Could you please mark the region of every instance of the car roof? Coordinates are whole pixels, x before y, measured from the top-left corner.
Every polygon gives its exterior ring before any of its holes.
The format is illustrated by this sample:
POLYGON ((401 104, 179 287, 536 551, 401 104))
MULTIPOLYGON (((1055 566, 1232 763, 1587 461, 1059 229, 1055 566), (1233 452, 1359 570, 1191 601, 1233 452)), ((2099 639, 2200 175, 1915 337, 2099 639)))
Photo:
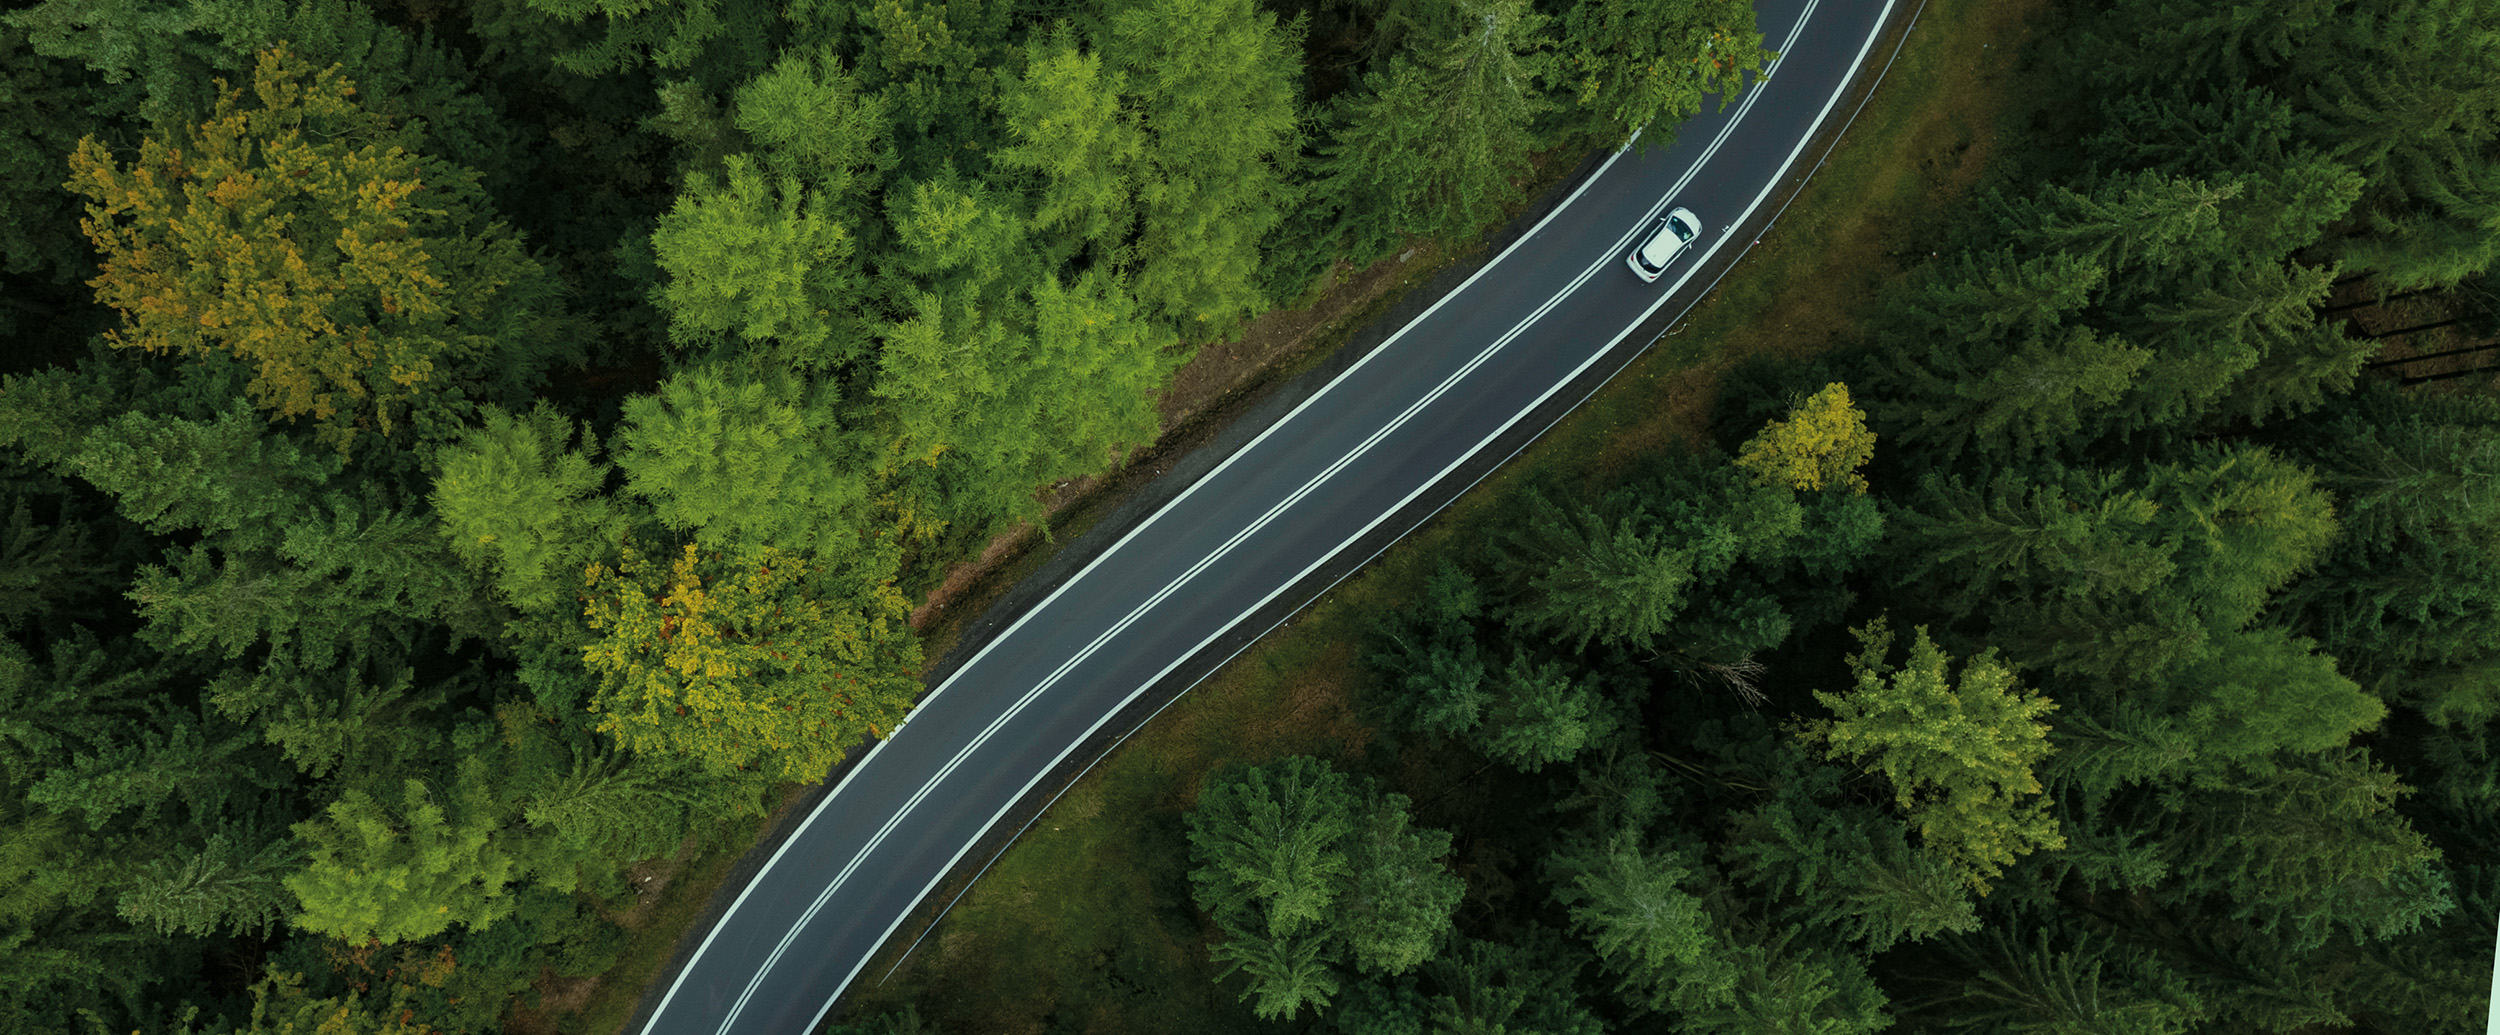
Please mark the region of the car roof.
POLYGON ((1662 267, 1684 244, 1663 218, 1656 230, 1641 249, 1642 258, 1652 267, 1662 267))

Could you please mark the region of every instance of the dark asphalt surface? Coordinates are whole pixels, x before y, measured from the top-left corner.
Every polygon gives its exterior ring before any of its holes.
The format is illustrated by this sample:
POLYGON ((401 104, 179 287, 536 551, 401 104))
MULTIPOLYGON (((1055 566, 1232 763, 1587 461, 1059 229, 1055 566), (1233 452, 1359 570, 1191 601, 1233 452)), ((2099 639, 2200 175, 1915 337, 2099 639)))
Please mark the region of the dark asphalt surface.
POLYGON ((1898 0, 1762 0, 1756 11, 1768 45, 1783 55, 1763 80, 1723 111, 1706 110, 1680 127, 1673 145, 1616 154, 1546 219, 1453 292, 1134 528, 960 665, 891 736, 860 759, 768 861, 684 963, 641 1031, 649 1035, 806 1035, 907 914, 1021 798, 1133 700, 1418 498, 1593 365, 1646 343, 1626 339, 1665 305, 1688 306, 1708 283, 1693 274, 1752 241, 1729 234, 1761 205, 1824 123, 1848 117, 1836 104, 1898 0), (1705 224, 1703 236, 1654 284, 1640 283, 1623 259, 1672 204, 1691 208, 1705 224))

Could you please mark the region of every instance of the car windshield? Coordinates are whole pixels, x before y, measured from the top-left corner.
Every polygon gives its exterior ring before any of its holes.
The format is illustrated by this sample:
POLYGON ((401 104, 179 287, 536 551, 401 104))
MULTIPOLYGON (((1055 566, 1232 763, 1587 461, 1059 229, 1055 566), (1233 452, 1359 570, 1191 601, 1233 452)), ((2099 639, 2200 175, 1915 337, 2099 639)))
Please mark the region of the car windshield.
POLYGON ((1692 230, 1682 220, 1671 218, 1668 222, 1671 229, 1679 239, 1689 241, 1694 235, 1692 230))

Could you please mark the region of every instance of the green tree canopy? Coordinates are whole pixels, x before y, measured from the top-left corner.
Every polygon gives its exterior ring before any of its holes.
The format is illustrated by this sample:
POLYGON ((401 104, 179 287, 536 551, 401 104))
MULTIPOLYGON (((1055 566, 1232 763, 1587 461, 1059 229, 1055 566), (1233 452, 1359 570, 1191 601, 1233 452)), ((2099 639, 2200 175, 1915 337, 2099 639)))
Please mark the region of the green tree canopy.
POLYGON ((360 789, 350 789, 320 817, 297 825, 296 832, 311 846, 309 867, 284 882, 303 904, 294 922, 302 928, 353 943, 374 939, 386 944, 431 937, 456 924, 481 929, 510 914, 515 905, 506 888, 513 877, 514 861, 494 843, 501 820, 479 776, 456 781, 454 793, 439 795, 426 781, 409 779, 389 804, 360 789))
POLYGON ((1534 142, 1533 120, 1553 106, 1540 85, 1552 62, 1546 30, 1549 19, 1522 0, 1468 0, 1455 4, 1457 15, 1433 26, 1434 35, 1410 37, 1408 50, 1365 78, 1363 91, 1337 103, 1335 142, 1323 161, 1322 189, 1378 229, 1353 245, 1357 254, 1366 254, 1403 234, 1424 237, 1459 237, 1488 224, 1515 195, 1534 142))
POLYGON ((2057 706, 2034 691, 2017 688, 2013 672, 1992 649, 1970 659, 1958 673, 1948 673, 1951 660, 1919 626, 1905 662, 1898 669, 1888 660, 1893 638, 1886 622, 1881 619, 1855 631, 1863 650, 1849 659, 1857 686, 1846 695, 1816 691, 1816 698, 1835 712, 1837 718, 1810 722, 1800 732, 1831 756, 1869 764, 1892 785, 1895 801, 1919 832, 1923 844, 1953 860, 1980 894, 2021 854, 2064 845, 2033 769, 2051 753, 2044 716, 2057 706))
POLYGON ((1763 47, 1751 5, 1729 0, 1689 0, 1673 3, 1644 3, 1627 0, 1583 0, 1569 5, 1561 19, 1556 78, 1575 93, 1579 105, 1618 143, 1651 128, 1664 129, 1700 110, 1703 95, 1717 89, 1724 107, 1774 55, 1763 47))
POLYGON ((442 534, 464 562, 494 572, 497 587, 515 607, 541 612, 558 606, 573 589, 578 572, 622 535, 622 521, 614 502, 603 495, 610 468, 595 462, 597 439, 584 427, 576 449, 574 423, 543 403, 522 417, 489 407, 483 423, 441 454, 431 503, 442 522, 442 534))
POLYGON ((592 710, 600 714, 599 728, 630 750, 688 762, 716 772, 753 769, 787 780, 820 781, 859 736, 888 736, 920 690, 918 644, 902 633, 903 602, 890 586, 879 588, 863 608, 839 597, 828 600, 825 571, 802 557, 768 546, 741 544, 708 549, 689 542, 664 565, 628 540, 615 567, 594 563, 585 575, 586 615, 596 638, 581 651, 584 663, 600 680, 592 710))
POLYGON ((249 392, 261 406, 284 418, 313 417, 327 440, 344 447, 359 426, 390 432, 441 373, 510 391, 530 385, 551 353, 552 286, 509 229, 485 219, 472 173, 407 152, 386 116, 362 108, 336 66, 318 72, 281 46, 260 56, 248 109, 243 90, 224 87, 211 120, 166 140, 148 139, 128 169, 92 139, 81 143, 67 187, 91 199, 83 227, 107 259, 103 275, 92 281, 98 300, 123 312, 125 325, 107 336, 117 346, 181 354, 227 351, 255 369, 249 392))

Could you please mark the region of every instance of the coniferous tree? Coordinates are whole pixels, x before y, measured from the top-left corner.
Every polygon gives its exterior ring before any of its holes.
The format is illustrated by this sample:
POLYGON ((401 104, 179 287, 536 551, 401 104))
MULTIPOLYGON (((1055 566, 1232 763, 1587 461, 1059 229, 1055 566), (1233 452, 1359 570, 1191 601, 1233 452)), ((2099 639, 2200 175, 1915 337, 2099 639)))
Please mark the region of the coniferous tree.
POLYGON ((385 944, 430 937, 455 924, 481 929, 511 914, 515 905, 506 887, 514 875, 514 861, 495 841, 501 819, 482 786, 483 774, 456 781, 453 792, 440 795, 424 781, 409 779, 389 805, 360 789, 350 789, 320 817, 297 825, 297 833, 311 845, 309 867, 284 882, 303 904, 293 921, 298 927, 355 943, 374 938, 385 944))
POLYGON ((1882 773, 1923 844, 1951 859, 1980 894, 2021 854, 2063 846, 2045 801, 2032 797, 2043 789, 2032 770, 2051 752, 2044 715, 2057 706, 2034 691, 2017 688, 2012 670, 1991 649, 1971 658, 1958 673, 1947 674, 1951 661, 1919 626, 1905 662, 1897 669, 1889 659, 1893 636, 1882 619, 1854 632, 1864 649, 1849 659, 1858 685, 1848 694, 1815 693, 1838 717, 1806 725, 1801 732, 1835 758, 1846 757, 1882 773))
POLYGON ((1801 745, 1785 738, 1776 743, 1775 797, 1735 817, 1721 849, 1733 863, 1730 873, 1768 891, 1787 910, 1812 924, 1829 928, 1875 952, 1947 932, 1966 933, 1979 927, 1974 898, 1959 869, 1942 852, 1910 845, 1911 829, 1899 819, 1842 795, 1846 770, 1810 759, 1801 745))
POLYGON ((1199 807, 1188 815, 1193 861, 1192 880, 1212 913, 1252 915, 1269 938, 1280 939, 1322 926, 1349 864, 1339 844, 1352 829, 1353 790, 1345 776, 1316 759, 1298 755, 1269 767, 1246 767, 1218 775, 1201 794, 1199 807))
POLYGON ((253 83, 262 106, 242 107, 244 91, 224 87, 210 120, 167 141, 147 140, 135 165, 126 169, 94 140, 81 142, 69 186, 92 200, 83 227, 109 261, 96 286, 98 300, 125 313, 124 327, 107 335, 118 346, 176 354, 227 351, 256 371, 248 390, 258 404, 283 418, 312 417, 325 440, 344 449, 357 429, 370 426, 388 435, 417 407, 435 406, 436 373, 507 394, 530 387, 547 359, 553 287, 510 230, 488 219, 472 173, 409 153, 387 116, 361 107, 337 67, 319 71, 281 46, 261 54, 253 83), (223 185, 217 190, 183 188, 185 182, 223 185))
POLYGON ((732 330, 745 342, 771 343, 783 363, 804 370, 830 369, 852 362, 865 351, 863 328, 847 316, 860 292, 854 232, 829 209, 839 205, 824 192, 789 174, 769 179, 749 155, 734 154, 719 177, 699 171, 650 237, 658 264, 670 275, 653 299, 670 314, 672 341, 681 347, 716 345, 732 330))
POLYGON ((887 575, 891 559, 880 554, 865 528, 870 481, 858 467, 852 443, 801 380, 783 375, 751 380, 732 367, 710 364, 684 369, 651 394, 630 398, 611 445, 632 492, 649 501, 661 525, 714 546, 746 542, 816 558, 872 584, 887 575))
POLYGON ((1282 174, 1296 142, 1293 34, 1248 0, 1130 0, 1105 12, 1105 30, 1096 40, 1108 66, 1124 74, 1143 127, 1136 191, 1139 210, 1132 264, 1118 289, 1157 331, 1146 340, 1203 342, 1229 333, 1259 307, 1260 242, 1281 219, 1291 192, 1282 174))
POLYGON ((1582 0, 1569 6, 1560 20, 1556 78, 1575 93, 1577 102, 1615 143, 1699 112, 1704 94, 1718 91, 1724 108, 1773 55, 1763 47, 1751 7, 1730 2, 1636 3, 1619 0, 1582 0))
POLYGON ((602 494, 610 468, 593 462, 598 450, 596 438, 582 428, 579 447, 574 449, 575 424, 544 403, 522 417, 489 407, 483 423, 442 454, 430 502, 442 521, 442 534, 464 562, 493 571, 497 590, 515 607, 535 611, 555 608, 571 592, 578 572, 622 533, 622 521, 614 502, 602 494))
POLYGON ((708 549, 689 542, 668 560, 646 556, 629 540, 614 568, 595 563, 585 576, 585 614, 597 638, 582 649, 582 661, 600 680, 591 708, 602 716, 598 728, 627 748, 723 773, 751 768, 788 780, 821 781, 860 735, 881 738, 891 733, 918 692, 918 644, 901 635, 902 601, 888 586, 863 609, 828 592, 826 571, 803 556, 748 542, 708 549))
POLYGON ((1429 1000, 1430 1029, 1465 1035, 1497 1035, 1512 1031, 1550 1032, 1556 1035, 1595 1035, 1605 1029, 1599 1017, 1574 995, 1574 980, 1585 965, 1586 954, 1575 950, 1548 928, 1530 928, 1514 942, 1461 939, 1426 969, 1426 976, 1437 991, 1429 1000))
POLYGON ((1627 830, 1570 843, 1547 861, 1554 900, 1568 910, 1573 931, 1586 939, 1625 1000, 1645 1008, 1723 998, 1737 974, 1719 952, 1703 902, 1685 886, 1698 875, 1699 866, 1682 850, 1643 847, 1639 832, 1627 830))
POLYGON ((1445 831, 1412 828, 1409 813, 1413 804, 1401 794, 1382 794, 1347 838, 1348 872, 1337 921, 1355 968, 1366 973, 1401 974, 1428 960, 1450 927, 1451 915, 1465 889, 1462 881, 1441 867, 1439 860, 1450 852, 1451 838, 1445 831))
POLYGON ((1369 254, 1401 235, 1454 238, 1489 223, 1514 194, 1513 182, 1524 174, 1536 116, 1552 107, 1539 81, 1549 74, 1545 16, 1515 0, 1468 0, 1430 37, 1410 37, 1409 50, 1366 78, 1364 92, 1340 103, 1335 147, 1325 160, 1321 190, 1334 194, 1378 228, 1355 242, 1356 254, 1369 254))
POLYGON ((292 837, 220 831, 210 834, 203 844, 152 858, 140 866, 116 902, 119 916, 164 934, 211 935, 229 931, 267 934, 299 907, 296 897, 282 882, 303 865, 304 844, 292 837))
POLYGON ((2111 1035, 2181 1035, 2206 1016, 2204 1006, 2184 980, 2138 950, 2087 936, 2062 950, 2052 946, 2049 931, 2043 930, 2031 945, 1997 931, 1986 938, 1958 941, 1955 946, 1976 972, 1956 992, 1950 1009, 1938 1014, 1947 1025, 1984 1031, 2062 1030, 2107 1032, 2111 1035))

